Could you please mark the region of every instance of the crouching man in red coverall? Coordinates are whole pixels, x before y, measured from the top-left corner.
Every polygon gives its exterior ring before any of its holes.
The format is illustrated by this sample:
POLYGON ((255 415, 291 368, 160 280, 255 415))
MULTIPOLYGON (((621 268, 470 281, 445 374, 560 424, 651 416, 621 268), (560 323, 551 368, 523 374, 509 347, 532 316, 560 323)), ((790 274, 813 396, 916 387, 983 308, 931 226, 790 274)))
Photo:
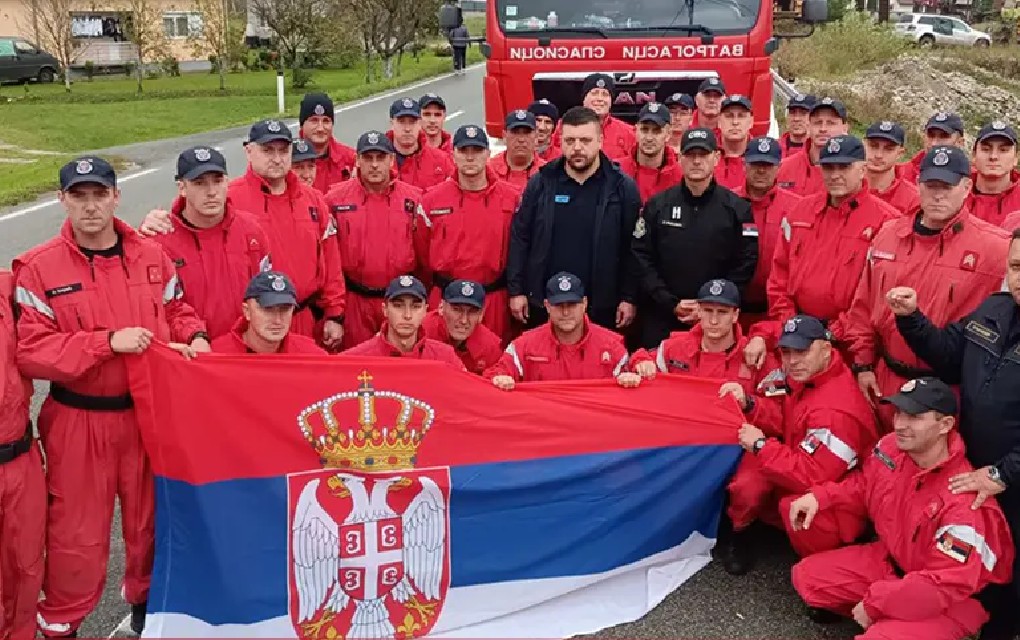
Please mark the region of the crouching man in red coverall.
POLYGON ((270 271, 258 274, 251 279, 244 293, 244 299, 241 306, 241 316, 236 322, 230 332, 213 340, 212 351, 217 353, 254 354, 276 353, 297 354, 315 354, 326 355, 326 351, 317 346, 313 340, 304 336, 290 333, 294 311, 297 305, 296 288, 284 273, 270 271))
POLYGON ((503 352, 500 338, 481 323, 486 297, 485 291, 481 284, 467 280, 455 280, 445 288, 442 300, 437 310, 428 313, 422 325, 423 336, 452 346, 468 371, 480 375, 499 360, 503 352))
POLYGON ((32 382, 21 375, 17 368, 14 308, 14 281, 10 271, 0 271, 0 547, 3 551, 0 555, 0 638, 17 640, 36 637, 36 610, 43 577, 46 516, 46 483, 40 451, 33 437, 29 414, 30 402, 33 391, 32 382))
POLYGON ((71 636, 100 600, 106 575, 114 500, 120 500, 126 560, 123 596, 132 607, 131 626, 138 634, 142 630, 153 560, 154 526, 153 481, 132 407, 123 355, 141 353, 156 339, 187 355, 210 351, 205 326, 183 300, 174 265, 158 244, 141 236, 113 215, 119 203, 115 172, 106 161, 94 157, 75 160, 61 168, 59 199, 69 216, 58 236, 15 259, 16 299, 21 309, 18 324, 18 363, 25 376, 53 382, 37 422, 47 456, 49 501, 44 599, 39 606, 39 625, 46 636, 71 636))
POLYGON ((940 380, 930 377, 907 381, 899 393, 882 401, 895 405, 895 433, 885 436, 864 460, 860 472, 848 475, 842 482, 820 483, 790 505, 788 519, 797 531, 811 531, 820 518, 835 509, 846 509, 865 514, 873 523, 879 540, 816 554, 799 562, 792 570, 792 583, 819 623, 834 621, 832 612, 853 618, 865 629, 856 640, 961 640, 976 633, 989 616, 975 597, 986 585, 1009 583, 1015 553, 1006 519, 996 501, 988 499, 975 508, 972 494, 954 494, 948 485, 952 476, 974 470, 965 457, 963 441, 953 426, 958 404, 951 389, 940 380))
POLYGON ((489 378, 497 388, 508 391, 513 389, 517 382, 615 378, 622 387, 637 387, 640 383, 640 375, 626 370, 629 358, 622 336, 592 323, 587 318, 587 300, 581 280, 573 274, 560 272, 547 281, 544 304, 550 319, 546 325, 527 331, 509 345, 498 363, 485 372, 485 377, 489 378))
MULTIPOLYGON (((790 502, 813 485, 842 478, 857 466, 860 458, 878 439, 872 410, 859 390, 852 374, 831 343, 832 336, 817 318, 797 315, 785 323, 779 342, 783 369, 762 382, 760 395, 747 395, 739 383, 726 383, 720 390, 720 395, 733 394, 749 420, 738 430, 739 443, 747 452, 728 488, 730 500, 727 512, 732 528, 732 535, 722 526, 719 555, 727 572, 737 575, 747 572, 753 562, 753 552, 746 535, 748 526, 759 517, 767 523, 784 526, 790 502)), ((796 531, 786 527, 793 548, 802 556, 836 548, 859 537, 866 524, 859 515, 839 509, 818 522, 810 531, 796 531)))

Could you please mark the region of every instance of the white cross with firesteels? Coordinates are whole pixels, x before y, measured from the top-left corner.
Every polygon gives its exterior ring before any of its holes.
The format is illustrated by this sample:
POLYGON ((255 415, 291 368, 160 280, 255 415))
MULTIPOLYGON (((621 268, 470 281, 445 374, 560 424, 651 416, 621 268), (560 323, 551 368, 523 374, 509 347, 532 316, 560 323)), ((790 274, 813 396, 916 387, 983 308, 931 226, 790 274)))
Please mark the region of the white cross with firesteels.
MULTIPOLYGON (((395 518, 382 521, 385 525, 380 529, 380 521, 364 521, 360 540, 357 539, 357 530, 352 528, 344 533, 344 538, 341 542, 340 569, 340 583, 346 590, 355 591, 358 587, 357 581, 364 575, 364 600, 372 600, 380 597, 379 589, 381 575, 381 569, 386 565, 403 561, 403 550, 399 548, 384 550, 379 549, 380 534, 392 539, 395 546, 397 538, 397 531, 387 531, 391 527, 400 527, 400 520, 395 518), (345 569, 363 570, 349 573, 345 569), (358 554, 358 549, 363 549, 363 553, 358 554)), ((388 580, 388 586, 393 588, 397 583, 398 574, 388 580)))

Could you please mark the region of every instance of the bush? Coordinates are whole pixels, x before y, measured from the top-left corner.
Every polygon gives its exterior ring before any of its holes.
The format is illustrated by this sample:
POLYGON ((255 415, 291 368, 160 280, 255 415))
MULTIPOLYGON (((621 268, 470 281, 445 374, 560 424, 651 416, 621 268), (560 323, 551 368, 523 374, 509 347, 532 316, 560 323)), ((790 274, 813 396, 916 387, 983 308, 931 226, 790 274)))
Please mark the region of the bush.
POLYGON ((84 64, 84 72, 88 81, 93 81, 96 71, 94 62, 91 60, 87 60, 84 64))
POLYGON ((129 62, 124 64, 124 72, 125 76, 130 78, 134 75, 136 66, 133 62, 129 62))
POLYGON ((811 37, 784 41, 773 58, 773 63, 781 75, 792 80, 802 77, 823 78, 837 77, 873 67, 894 59, 912 48, 909 39, 894 34, 891 25, 879 25, 866 13, 850 12, 842 20, 822 26, 811 37))
POLYGON ((979 68, 992 73, 1003 79, 1015 81, 1020 81, 1020 59, 1016 55, 1016 49, 1012 47, 1006 48, 993 48, 961 47, 953 50, 953 54, 959 58, 968 62, 979 68))
POLYGON ((181 74, 179 62, 177 58, 172 56, 166 56, 160 63, 160 68, 165 75, 173 77, 179 77, 181 74))
POLYGON ((311 70, 304 68, 297 67, 292 70, 292 87, 295 89, 304 89, 311 83, 313 74, 311 70))
POLYGON ((430 49, 434 56, 444 58, 452 57, 453 53, 452 50, 452 46, 448 43, 438 43, 440 44, 433 45, 430 49))
POLYGON ((829 21, 839 21, 843 19, 846 13, 847 4, 846 0, 827 0, 829 21))

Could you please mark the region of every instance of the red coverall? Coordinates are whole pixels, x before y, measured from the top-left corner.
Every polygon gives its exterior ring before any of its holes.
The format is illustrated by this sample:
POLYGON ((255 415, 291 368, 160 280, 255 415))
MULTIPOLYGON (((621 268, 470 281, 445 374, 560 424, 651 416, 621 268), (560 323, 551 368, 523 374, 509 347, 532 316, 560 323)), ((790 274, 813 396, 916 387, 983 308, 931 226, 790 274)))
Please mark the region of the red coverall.
POLYGON ((316 175, 313 186, 319 193, 324 194, 328 192, 333 185, 349 179, 353 174, 355 169, 356 153, 354 149, 341 143, 335 139, 330 139, 326 155, 319 157, 316 161, 316 175))
MULTIPOLYGON (((451 155, 444 151, 428 144, 427 138, 423 132, 419 136, 419 150, 412 155, 403 159, 402 164, 398 164, 394 160, 394 165, 397 169, 399 179, 403 182, 425 191, 449 178, 457 176, 457 170, 451 155)), ((389 131, 386 135, 393 141, 393 132, 389 131)))
POLYGON ((468 372, 480 375, 489 367, 498 362, 503 352, 500 339, 497 335, 481 323, 476 328, 461 345, 453 345, 444 320, 437 310, 427 313, 422 326, 422 332, 425 338, 451 345, 468 372))
POLYGON ((997 226, 1002 226, 1008 215, 1020 209, 1020 172, 1013 170, 1010 177, 1011 184, 1004 192, 996 194, 983 194, 978 192, 976 188, 977 174, 972 176, 975 182, 968 200, 972 214, 997 226))
POLYGON ((746 181, 746 171, 745 162, 743 156, 731 156, 721 155, 715 169, 714 176, 717 183, 731 190, 735 190, 745 185, 746 181))
POLYGON ((777 184, 782 188, 789 190, 802 197, 826 193, 826 191, 820 166, 812 163, 809 152, 810 143, 801 150, 789 156, 784 156, 777 176, 777 184))
MULTIPOLYGON (((238 354, 253 353, 244 341, 243 336, 248 328, 248 323, 242 316, 236 320, 229 332, 214 339, 211 345, 212 351, 218 353, 238 354)), ((291 354, 327 355, 326 351, 315 344, 313 340, 304 336, 291 333, 288 334, 281 343, 278 353, 291 354)))
POLYGON ((90 261, 76 244, 69 221, 64 224, 60 235, 15 259, 16 295, 21 311, 18 323, 18 362, 23 374, 32 379, 52 381, 50 393, 37 420, 47 458, 49 502, 47 530, 47 561, 43 591, 46 597, 38 607, 44 633, 62 636, 75 629, 99 602, 106 577, 114 499, 120 498, 126 561, 123 593, 129 604, 140 604, 147 600, 153 559, 154 527, 153 480, 131 405, 125 361, 110 349, 111 330, 139 326, 153 331, 156 341, 189 343, 205 326, 183 300, 173 264, 156 242, 141 238, 129 225, 113 219, 123 247, 123 257, 95 257, 90 261))
POLYGON ((367 192, 361 180, 355 179, 336 185, 326 197, 330 213, 334 216, 347 292, 347 311, 344 325, 343 348, 347 349, 368 340, 378 331, 383 321, 382 304, 385 288, 393 278, 418 271, 419 262, 414 243, 415 226, 425 224, 419 221, 421 195, 419 189, 398 180, 392 181, 386 193, 378 194, 367 192))
POLYGON ((711 128, 716 137, 717 144, 721 149, 722 143, 722 135, 721 128, 717 126, 715 127, 710 127, 700 122, 700 111, 696 109, 693 114, 692 121, 688 128, 697 128, 702 127, 707 128, 711 128))
MULTIPOLYGON (((969 314, 990 294, 999 291, 1002 283, 1010 236, 1006 231, 974 217, 965 208, 936 236, 924 236, 914 232, 915 216, 904 216, 885 225, 874 238, 868 260, 849 311, 844 318, 843 329, 849 352, 856 364, 873 365, 882 396, 893 395, 907 379, 933 375, 927 364, 917 358, 901 337, 885 298, 887 292, 895 286, 908 286, 916 290, 919 306, 935 326, 944 326, 969 314)), ((888 405, 879 405, 879 416, 885 431, 891 430, 894 408, 888 405)))
POLYGON ((520 200, 520 191, 510 184, 497 179, 494 173, 488 171, 488 188, 478 192, 463 191, 456 179, 451 179, 422 196, 422 205, 430 225, 419 225, 417 230, 419 251, 426 281, 435 285, 430 296, 430 307, 437 307, 445 287, 451 280, 466 279, 482 284, 486 291, 484 324, 504 341, 510 340, 512 328, 505 274, 511 222, 520 200))
POLYGON ((922 161, 926 154, 926 150, 922 150, 909 160, 901 163, 897 167, 897 176, 901 179, 911 184, 917 184, 919 179, 920 167, 922 161))
POLYGON ((299 312, 295 313, 291 331, 312 337, 315 321, 309 305, 315 304, 326 318, 343 318, 345 290, 336 238, 336 228, 322 195, 299 181, 294 173, 287 174, 285 192, 278 195, 271 194, 265 181, 251 171, 250 166, 245 174, 231 181, 228 190, 228 198, 237 209, 254 214, 269 239, 273 268, 288 275, 298 292, 299 312))
POLYGON ((439 147, 434 147, 448 154, 452 154, 453 150, 452 140, 452 136, 449 132, 445 130, 440 130, 440 137, 441 141, 439 147))
POLYGON ((507 375, 520 382, 597 379, 614 378, 627 369, 629 358, 621 335, 589 322, 585 317, 585 335, 578 343, 570 345, 560 343, 553 332, 551 323, 527 331, 511 342, 497 363, 486 371, 484 375, 488 380, 498 375, 507 375))
POLYGON ((771 437, 757 454, 746 453, 728 487, 730 500, 727 512, 736 531, 742 530, 758 518, 775 525, 785 524, 793 548, 802 556, 834 548, 854 540, 863 532, 866 522, 859 514, 839 510, 818 516, 807 531, 792 531, 787 518, 790 503, 817 484, 842 478, 858 465, 860 459, 877 441, 874 417, 870 406, 861 393, 851 372, 834 349, 829 367, 804 384, 787 379, 789 391, 786 395, 773 397, 755 396, 755 404, 746 419, 771 437))
POLYGON ((894 208, 902 214, 909 214, 914 212, 920 205, 919 191, 915 183, 907 181, 901 178, 895 178, 890 186, 884 191, 880 191, 874 188, 870 189, 871 193, 894 208))
POLYGON ((1020 209, 1006 216, 1002 225, 1002 228, 1008 232, 1012 233, 1012 231, 1020 226, 1020 209))
MULTIPOLYGON (((750 332, 752 337, 763 336, 770 347, 775 345, 783 322, 800 312, 833 323, 849 309, 867 258, 868 248, 875 235, 886 221, 901 216, 896 210, 869 193, 866 183, 857 194, 846 199, 836 208, 829 206, 827 193, 820 193, 803 199, 783 222, 766 287, 769 304, 769 320, 757 323, 750 332)), ((829 327, 837 337, 842 337, 838 324, 829 327)))
POLYGON ((425 337, 420 332, 418 341, 410 351, 405 353, 401 351, 386 340, 387 324, 384 322, 379 332, 364 342, 344 352, 340 355, 355 356, 388 357, 403 357, 424 360, 434 360, 444 362, 459 370, 464 370, 464 364, 450 345, 425 337))
POLYGON ((532 162, 529 166, 526 171, 511 171, 506 159, 506 152, 501 152, 488 161, 487 166, 495 175, 499 179, 509 183, 522 192, 527 185, 528 180, 547 162, 535 154, 532 162))
POLYGON ((43 581, 47 494, 45 477, 39 448, 32 435, 29 415, 30 401, 33 391, 32 382, 21 375, 17 367, 15 324, 12 303, 14 296, 14 281, 10 271, 0 271, 0 550, 0 634, 0 638, 35 638, 37 602, 43 581))
POLYGON ((860 601, 872 623, 856 640, 960 640, 976 633, 989 616, 974 596, 990 583, 1009 583, 1015 550, 1005 518, 996 500, 986 500, 978 510, 971 510, 974 493, 954 495, 948 489, 950 477, 971 471, 960 435, 954 430, 949 433, 949 459, 938 465, 924 470, 898 448, 892 433, 881 440, 863 463, 861 472, 848 475, 841 483, 829 482, 811 488, 821 510, 844 509, 866 514, 873 522, 879 541, 850 546, 805 558, 792 568, 792 583, 807 605, 848 615, 860 601))
POLYGON ((745 184, 733 190, 736 194, 750 202, 754 221, 758 230, 758 242, 759 256, 754 277, 742 295, 742 307, 750 312, 750 314, 741 313, 742 325, 746 315, 758 315, 767 309, 766 283, 770 272, 774 253, 782 231, 781 226, 783 219, 787 218, 802 198, 790 191, 774 186, 765 196, 756 199, 747 197, 745 184))
POLYGON ((186 202, 178 196, 171 206, 171 213, 176 219, 171 233, 153 236, 174 263, 183 290, 184 300, 207 324, 209 335, 213 339, 228 332, 241 313, 240 309, 244 292, 251 278, 259 272, 271 269, 270 243, 258 220, 251 214, 239 210, 228 200, 225 215, 221 223, 209 229, 199 229, 186 222, 182 215, 186 202))
POLYGON ((804 143, 798 144, 794 144, 791 139, 789 132, 787 132, 782 134, 779 140, 782 152, 782 158, 788 157, 803 150, 805 146, 809 143, 809 139, 807 137, 804 143))
POLYGON ((680 183, 684 176, 675 151, 667 146, 664 151, 663 163, 657 168, 644 167, 638 164, 633 154, 618 160, 619 166, 621 171, 635 180, 638 186, 642 202, 646 201, 656 194, 680 183))
POLYGON ((555 138, 543 152, 537 153, 539 158, 546 162, 550 162, 561 156, 561 150, 558 137, 555 138))

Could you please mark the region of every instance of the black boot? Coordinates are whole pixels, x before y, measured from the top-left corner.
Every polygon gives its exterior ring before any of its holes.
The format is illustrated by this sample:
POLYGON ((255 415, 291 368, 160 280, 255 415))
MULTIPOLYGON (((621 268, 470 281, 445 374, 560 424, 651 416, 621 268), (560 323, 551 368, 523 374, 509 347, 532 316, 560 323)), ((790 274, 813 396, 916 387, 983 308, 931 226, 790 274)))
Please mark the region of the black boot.
POLYGON ((131 605, 131 614, 130 627, 132 632, 140 637, 144 629, 147 607, 147 602, 131 605))
POLYGON ((824 625, 834 624, 840 621, 841 617, 837 614, 831 611, 825 609, 813 607, 808 607, 808 616, 815 624, 824 625))
POLYGON ((735 576, 744 575, 750 571, 754 563, 754 550, 747 529, 740 531, 734 531, 723 545, 720 559, 724 569, 728 574, 735 576))

